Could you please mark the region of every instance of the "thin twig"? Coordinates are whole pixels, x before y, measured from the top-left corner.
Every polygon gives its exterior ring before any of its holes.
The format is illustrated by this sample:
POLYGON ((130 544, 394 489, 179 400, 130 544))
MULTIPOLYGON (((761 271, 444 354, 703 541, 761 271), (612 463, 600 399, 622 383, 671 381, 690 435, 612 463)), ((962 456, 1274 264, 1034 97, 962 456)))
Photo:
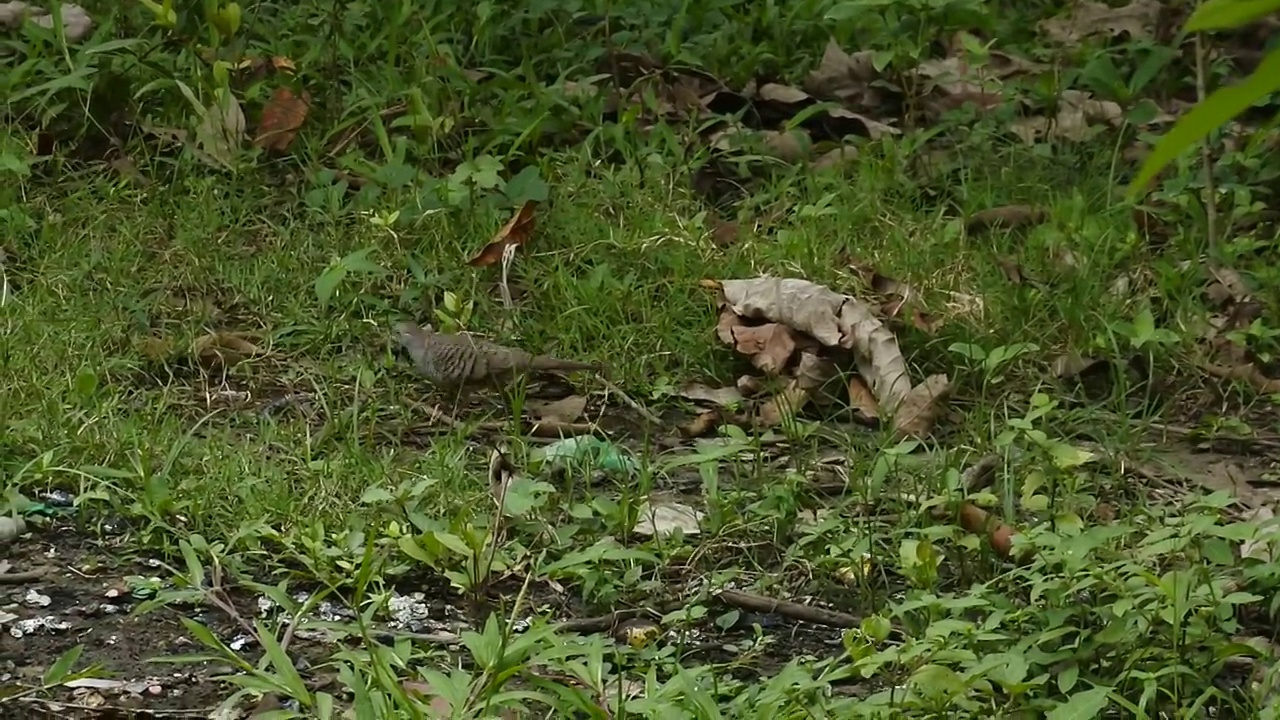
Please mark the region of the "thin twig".
POLYGON ((609 392, 615 394, 636 411, 646 420, 652 424, 657 425, 661 425, 662 421, 658 416, 633 399, 618 387, 606 378, 600 377, 601 381, 609 392))
MULTIPOLYGON (((1217 248, 1218 230, 1216 194, 1214 182, 1214 166, 1210 142, 1210 138, 1206 137, 1201 146, 1201 153, 1206 197, 1205 204, 1207 242, 1210 250, 1217 248)), ((1197 103, 1204 104, 1206 96, 1206 79, 1205 56, 1206 50, 1202 38, 1203 33, 1196 33, 1193 40, 1195 60, 1197 103)))

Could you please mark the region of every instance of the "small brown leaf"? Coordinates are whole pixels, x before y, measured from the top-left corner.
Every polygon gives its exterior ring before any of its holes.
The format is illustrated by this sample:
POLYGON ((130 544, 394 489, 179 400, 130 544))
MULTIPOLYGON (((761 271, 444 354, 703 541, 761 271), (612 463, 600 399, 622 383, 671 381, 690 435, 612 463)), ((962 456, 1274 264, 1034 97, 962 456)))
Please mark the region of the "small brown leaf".
POLYGON ((726 304, 721 307, 716 330, 717 336, 723 343, 731 345, 736 345, 734 334, 738 328, 746 327, 745 320, 735 312, 726 304))
POLYGON ((763 133, 763 150, 765 154, 788 163, 794 164, 807 159, 810 153, 811 142, 807 133, 801 129, 796 129, 789 131, 767 131, 763 133))
POLYGON ((815 391, 836 375, 837 370, 834 364, 827 360, 811 353, 802 353, 795 375, 779 394, 765 403, 759 408, 756 419, 757 425, 761 427, 771 427, 781 422, 784 417, 792 417, 799 412, 810 399, 815 391))
POLYGON ((990 229, 999 228, 1009 229, 1042 223, 1047 219, 1048 215, 1044 209, 1026 205, 1010 205, 985 210, 975 213, 970 217, 966 227, 969 233, 979 233, 990 229))
POLYGON ((711 232, 711 237, 714 244, 720 248, 727 248, 737 243, 739 238, 740 230, 740 226, 738 222, 728 221, 716 219, 713 224, 711 232))
POLYGON ((931 431, 953 389, 946 374, 936 374, 928 377, 921 383, 910 390, 893 414, 894 438, 901 439, 908 437, 925 438, 931 431))
POLYGON ((1023 285, 1024 279, 1020 266, 1014 259, 1001 257, 995 260, 1002 273, 1010 282, 1016 285, 1023 285))
POLYGON ((796 347, 796 339, 793 331, 788 327, 779 323, 767 323, 759 326, 741 326, 732 331, 735 349, 740 353, 750 356, 753 365, 768 374, 778 374, 786 367, 796 347))
POLYGON ((809 102, 813 101, 812 97, 798 88, 776 83, 766 83, 757 90, 757 97, 766 102, 791 105, 809 102))
POLYGON ((1280 393, 1280 379, 1273 379, 1268 377, 1255 365, 1251 363, 1235 366, 1227 366, 1206 362, 1198 362, 1201 369, 1211 375, 1221 378, 1245 382, 1260 394, 1269 394, 1280 393))
POLYGON ((1051 362, 1051 370, 1055 377, 1062 379, 1069 379, 1086 373, 1098 366, 1106 367, 1107 361, 1092 358, 1088 358, 1072 353, 1068 353, 1057 357, 1051 362))
POLYGON ((467 263, 473 267, 484 267, 492 265, 500 261, 507 246, 521 247, 530 239, 535 227, 535 209, 538 202, 531 200, 525 202, 513 216, 498 232, 490 242, 475 256, 467 263))
POLYGON ((744 397, 740 390, 735 387, 712 388, 699 383, 690 383, 679 388, 678 395, 683 398, 697 401, 706 402, 725 407, 738 405, 744 402, 744 397))
POLYGON ((309 93, 304 90, 299 97, 289 87, 278 87, 264 107, 257 135, 253 141, 254 145, 265 150, 285 151, 294 139, 305 120, 309 111, 311 99, 309 93))
POLYGON ((231 367, 249 358, 263 354, 262 350, 248 340, 249 335, 242 333, 219 331, 198 338, 193 344, 193 353, 204 368, 231 367))
POLYGON ((858 418, 863 421, 876 421, 879 417, 879 405, 870 388, 860 376, 853 374, 848 384, 848 392, 850 404, 858 418))
POLYGON ((535 421, 549 421, 567 424, 572 423, 579 419, 585 411, 587 404, 587 398, 580 396, 573 395, 553 401, 527 400, 527 405, 535 421))
POLYGON ((745 397, 751 397, 757 395, 764 390, 764 382, 758 377, 754 375, 743 375, 736 380, 735 386, 740 393, 745 397))
POLYGON ((683 437, 690 438, 705 436, 719 426, 722 416, 720 410, 710 410, 701 413, 693 418, 688 422, 678 427, 678 430, 683 437))
MULTIPOLYGON (((863 99, 870 91, 870 85, 879 75, 874 66, 875 51, 869 50, 851 54, 844 51, 832 38, 825 47, 823 56, 818 67, 813 70, 804 81, 804 90, 815 96, 846 101, 863 99)), ((859 105, 874 105, 877 103, 859 103, 859 105)))
POLYGON ((1251 301, 1251 294, 1248 286, 1238 272, 1231 268, 1210 265, 1207 269, 1213 281, 1206 290, 1212 300, 1220 306, 1229 303, 1241 303, 1251 301))
POLYGON ((926 312, 918 308, 912 308, 910 318, 912 326, 924 332, 929 335, 935 335, 939 328, 940 329, 944 322, 942 318, 926 312))
POLYGON ((843 146, 827 151, 811 162, 810 166, 815 170, 821 171, 844 166, 852 163, 858 159, 857 147, 843 146))

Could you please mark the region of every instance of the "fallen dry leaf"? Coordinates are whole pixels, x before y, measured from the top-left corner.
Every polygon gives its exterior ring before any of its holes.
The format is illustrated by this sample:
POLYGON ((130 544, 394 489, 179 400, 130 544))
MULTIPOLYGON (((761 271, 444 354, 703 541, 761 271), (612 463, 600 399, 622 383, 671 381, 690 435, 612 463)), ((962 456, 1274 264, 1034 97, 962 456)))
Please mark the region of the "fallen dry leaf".
POLYGON ((526 405, 535 421, 550 421, 568 424, 576 421, 584 414, 587 404, 587 399, 582 396, 573 395, 554 401, 527 400, 526 405))
POLYGON ((711 233, 712 242, 719 248, 727 248, 737 243, 740 235, 740 226, 738 222, 715 219, 712 226, 711 233))
POLYGON ((768 374, 773 375, 781 373, 786 367, 797 346, 795 335, 791 328, 779 323, 767 323, 763 325, 751 326, 742 325, 731 330, 734 347, 738 352, 749 356, 753 365, 768 374))
POLYGON ((802 352, 795 375, 778 395, 763 404, 759 409, 757 415, 757 424, 762 427, 771 427, 781 422, 784 418, 796 415, 812 397, 813 392, 837 375, 837 368, 833 363, 811 352, 802 352))
POLYGON ((1241 558, 1252 558, 1268 563, 1274 563, 1276 558, 1276 545, 1274 541, 1268 541, 1267 537, 1274 531, 1274 512, 1268 506, 1257 506, 1249 509, 1240 520, 1262 526, 1261 537, 1256 536, 1242 542, 1240 550, 1241 558))
POLYGON ((882 408, 892 413, 912 389, 905 362, 894 336, 875 315, 874 309, 866 303, 805 280, 782 278, 761 277, 752 279, 722 281, 724 296, 732 311, 745 318, 771 321, 806 334, 827 347, 852 350, 859 374, 869 383, 882 408))
POLYGON ((264 107, 257 135, 253 141, 254 145, 265 150, 285 151, 294 139, 305 120, 309 111, 311 98, 305 90, 298 96, 288 87, 278 87, 264 107))
POLYGON ((1077 0, 1067 15, 1044 20, 1040 24, 1041 29, 1050 39, 1063 44, 1074 45, 1088 38, 1100 36, 1110 38, 1125 36, 1132 40, 1143 40, 1151 38, 1161 12, 1162 3, 1157 0, 1136 0, 1120 7, 1112 7, 1104 3, 1091 0, 1077 0))
POLYGON ((762 135, 763 149, 766 154, 790 164, 795 164, 808 159, 810 153, 811 141, 807 133, 799 128, 788 131, 765 131, 762 135))
POLYGON ((893 413, 894 438, 900 439, 911 437, 922 439, 929 434, 952 391, 953 387, 946 374, 937 374, 927 377, 923 382, 912 389, 893 413))
POLYGON ((860 376, 852 375, 847 387, 850 405, 859 419, 865 421, 876 421, 879 417, 879 407, 871 390, 860 376))
POLYGON ((683 437, 692 438, 705 436, 719 426, 722 416, 720 410, 709 410, 701 413, 677 428, 683 437))
POLYGON ((935 335, 939 328, 940 329, 944 322, 943 318, 928 313, 918 308, 912 308, 910 316, 911 325, 929 335, 935 335))
POLYGON ((1206 292, 1214 303, 1219 306, 1231 303, 1242 303, 1249 302, 1252 298, 1248 285, 1237 271, 1228 267, 1210 265, 1206 268, 1213 281, 1206 287, 1206 292))
POLYGON ((250 336, 245 333, 218 331, 203 336, 195 340, 192 347, 193 354, 201 365, 207 369, 218 367, 231 367, 249 358, 262 355, 263 351, 250 340, 250 336))
POLYGON ((786 104, 796 104, 812 102, 813 98, 802 90, 790 86, 777 83, 767 83, 759 87, 756 94, 758 98, 767 102, 786 104))
POLYGON ((825 152, 811 162, 810 167, 817 171, 821 171, 846 166, 857 160, 858 156, 857 148, 852 146, 841 146, 825 152))
POLYGON ((735 383, 736 389, 745 397, 752 397, 761 393, 764 389, 764 383, 761 378, 751 375, 743 375, 738 378, 735 383))
POLYGON ((535 209, 538 202, 531 200, 525 202, 507 223, 503 226, 489 243, 467 263, 473 267, 484 267, 492 265, 500 261, 506 248, 513 245, 519 247, 523 246, 531 237, 535 227, 535 209))
POLYGON ((1024 279, 1020 265, 1013 258, 1000 257, 996 259, 997 265, 1008 281, 1016 285, 1023 285, 1024 279))
POLYGON ((997 228, 1010 229, 1043 223, 1049 215, 1044 209, 1028 205, 1011 205, 984 210, 974 213, 969 219, 966 225, 967 232, 978 233, 997 228))
POLYGON ((1196 363, 1201 369, 1209 374, 1220 378, 1244 382, 1251 386, 1257 393, 1268 394, 1280 393, 1280 379, 1273 379, 1266 376, 1255 364, 1251 363, 1233 366, 1226 366, 1214 363, 1204 362, 1196 363))
POLYGON ((1033 145, 1045 140, 1063 140, 1077 142, 1090 140, 1103 130, 1104 125, 1112 128, 1119 127, 1123 120, 1123 110, 1116 102, 1097 100, 1084 91, 1066 90, 1060 96, 1056 115, 1052 118, 1041 116, 1032 116, 1018 119, 1011 124, 1010 131, 1027 143, 1033 145))
POLYGON ((678 391, 678 395, 683 398, 697 401, 708 402, 723 407, 729 407, 739 405, 744 402, 744 398, 740 390, 735 387, 712 388, 699 383, 690 383, 681 387, 678 391))
POLYGON ((879 75, 874 66, 875 51, 868 50, 852 54, 846 52, 832 39, 827 44, 818 67, 811 72, 803 83, 804 89, 813 96, 843 101, 860 106, 877 106, 879 102, 866 102, 868 95, 875 92, 870 85, 879 75))
POLYGON ((1096 368, 1107 366, 1107 361, 1089 357, 1085 357, 1072 353, 1066 353, 1055 358, 1051 363, 1051 371, 1056 378, 1063 379, 1069 379, 1086 373, 1096 368))
POLYGON ((643 536, 667 535, 679 529, 686 536, 700 534, 699 523, 705 514, 688 505, 667 497, 656 494, 648 499, 638 512, 638 520, 632 531, 643 536))

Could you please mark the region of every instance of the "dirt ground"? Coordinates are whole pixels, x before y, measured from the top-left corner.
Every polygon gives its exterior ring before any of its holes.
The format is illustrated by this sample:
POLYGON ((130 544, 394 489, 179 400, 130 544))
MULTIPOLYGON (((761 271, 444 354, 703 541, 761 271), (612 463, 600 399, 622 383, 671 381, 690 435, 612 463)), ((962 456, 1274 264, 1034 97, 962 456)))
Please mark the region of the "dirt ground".
MULTIPOLYGON (((63 718, 206 717, 236 689, 217 677, 234 672, 230 664, 217 662, 167 663, 154 661, 165 656, 208 654, 180 623, 178 609, 161 608, 138 617, 130 613, 147 599, 146 579, 167 580, 168 572, 153 564, 115 561, 109 545, 77 536, 71 528, 38 530, 9 547, 7 574, 41 571, 40 578, 26 582, 0 581, 0 693, 0 719, 57 716, 63 718), (76 670, 95 667, 92 677, 46 692, 31 692, 50 665, 76 645, 84 646, 76 670)), ((725 632, 709 629, 703 640, 685 647, 684 658, 689 663, 732 660, 733 642, 752 638, 751 622, 760 624, 771 637, 765 657, 753 657, 753 673, 768 674, 795 656, 828 657, 841 652, 840 629, 744 612, 743 623, 725 632)), ((186 615, 209 627, 219 638, 254 663, 260 654, 238 622, 218 608, 185 606, 186 615)), ((323 672, 310 672, 337 648, 303 639, 300 632, 289 648, 305 679, 341 697, 341 689, 323 672)), ((464 619, 482 608, 466 609, 442 582, 419 597, 433 617, 454 616, 455 627, 480 625, 482 621, 464 619)), ((252 621, 259 598, 231 592, 231 598, 242 617, 252 621)), ((542 608, 563 605, 563 598, 557 603, 533 603, 542 608)), ((574 615, 572 609, 562 607, 559 614, 574 615)))

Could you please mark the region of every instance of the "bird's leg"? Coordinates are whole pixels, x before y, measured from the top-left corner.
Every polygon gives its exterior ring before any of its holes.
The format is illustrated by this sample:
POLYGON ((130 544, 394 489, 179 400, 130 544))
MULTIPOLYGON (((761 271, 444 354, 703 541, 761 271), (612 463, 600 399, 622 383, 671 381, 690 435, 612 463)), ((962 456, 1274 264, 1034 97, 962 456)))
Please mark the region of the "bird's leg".
POLYGON ((467 406, 470 402, 472 392, 472 388, 465 383, 458 383, 454 389, 454 398, 453 413, 456 417, 460 408, 467 406))

